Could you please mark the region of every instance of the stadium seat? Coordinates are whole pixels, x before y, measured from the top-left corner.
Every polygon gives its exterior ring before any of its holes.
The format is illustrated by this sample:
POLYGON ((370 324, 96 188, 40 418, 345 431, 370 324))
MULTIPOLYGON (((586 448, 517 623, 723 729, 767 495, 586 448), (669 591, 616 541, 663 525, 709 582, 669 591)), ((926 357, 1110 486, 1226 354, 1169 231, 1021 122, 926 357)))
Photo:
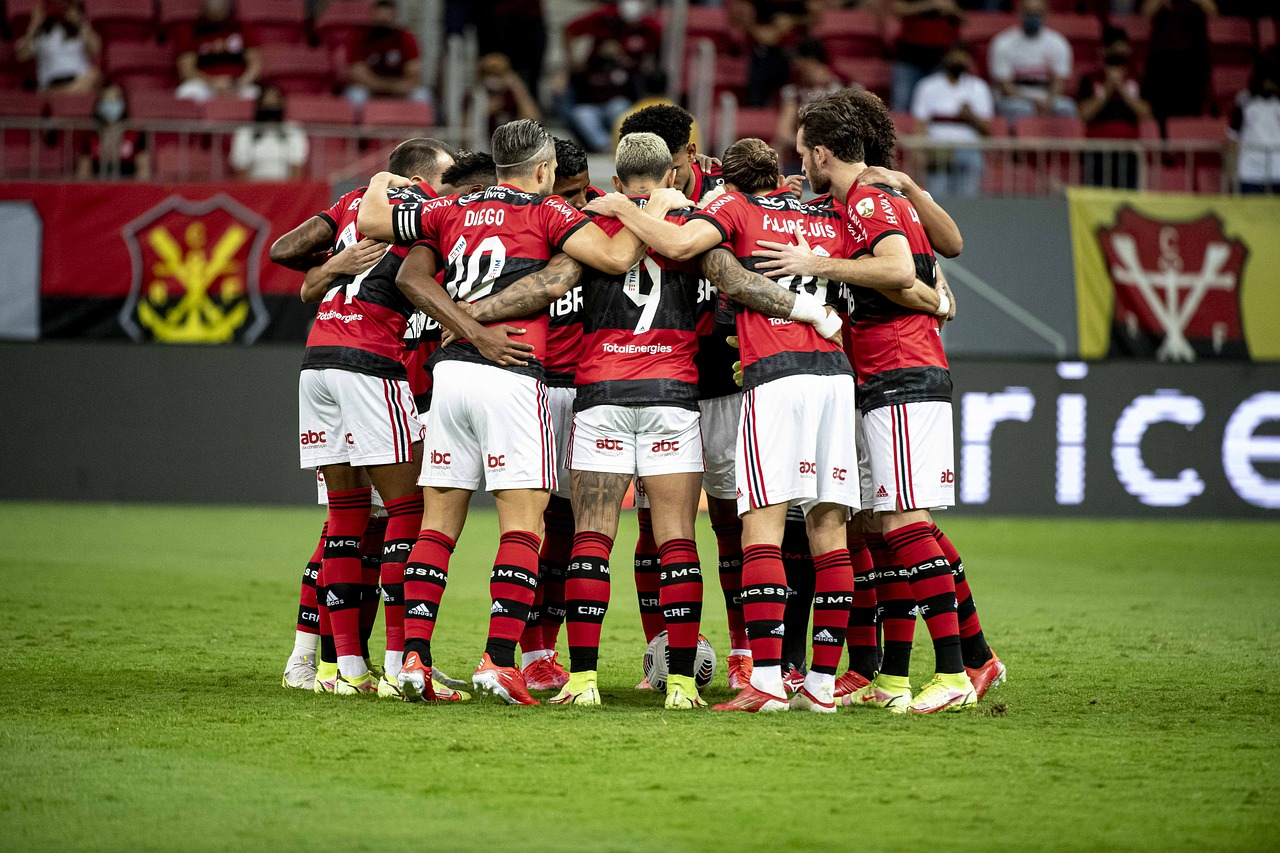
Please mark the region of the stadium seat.
POLYGON ((315 22, 315 30, 321 42, 329 48, 345 48, 352 38, 369 28, 371 16, 369 4, 360 0, 336 0, 328 5, 315 22))
POLYGON ((735 135, 736 139, 751 137, 759 138, 772 144, 776 136, 779 111, 773 108, 738 107, 736 118, 735 135))
POLYGON ((209 180, 211 173, 211 157, 208 151, 196 146, 182 146, 167 144, 158 144, 154 151, 154 180, 162 182, 197 182, 209 180))
POLYGON ((1062 34, 1071 43, 1075 65, 1086 66, 1100 62, 1101 52, 1102 24, 1097 16, 1085 14, 1053 14, 1048 17, 1046 25, 1062 34))
POLYGON ((149 42, 116 41, 106 44, 104 54, 104 70, 107 77, 127 89, 139 88, 162 89, 176 86, 174 60, 168 47, 149 42))
POLYGON ((0 97, 0 117, 28 117, 35 118, 43 116, 46 110, 46 101, 39 93, 22 91, 5 92, 3 97, 0 97))
POLYGON ((1017 24, 1018 20, 1014 14, 1002 12, 975 12, 966 12, 966 17, 961 29, 961 38, 970 42, 974 52, 974 68, 979 75, 985 78, 989 75, 987 57, 990 42, 998 33, 1017 24))
POLYGON ((358 155, 357 139, 320 136, 312 134, 309 139, 309 159, 306 170, 309 177, 316 180, 328 180, 334 172, 344 167, 358 155))
POLYGON ((159 0, 159 6, 157 18, 160 31, 165 41, 171 41, 173 37, 167 34, 175 28, 190 25, 199 17, 201 6, 201 0, 159 0))
POLYGON ((71 155, 71 149, 59 138, 59 144, 51 145, 38 141, 33 153, 29 136, 26 141, 12 138, 10 134, 6 132, 2 150, 3 174, 6 178, 18 180, 29 179, 49 179, 65 177, 71 171, 74 159, 71 155))
POLYGON ((206 121, 235 125, 252 122, 254 119, 256 106, 253 100, 226 97, 213 99, 204 103, 202 107, 203 116, 206 121))
POLYGON ((85 9, 88 18, 105 43, 121 40, 145 40, 154 36, 156 30, 154 6, 152 0, 86 0, 85 9))
MULTIPOLYGON (((1047 150, 1026 153, 1022 158, 1021 168, 1016 168, 1012 175, 1014 192, 1038 194, 1051 191, 1059 186, 1079 182, 1079 155, 1070 152, 1047 150)), ((1043 116, 1018 119, 1013 128, 1014 136, 1025 139, 1082 139, 1085 135, 1083 123, 1077 117, 1043 116)))
POLYGON ((1255 55, 1253 24, 1246 17, 1216 17, 1209 22, 1209 38, 1211 63, 1215 66, 1226 64, 1251 64, 1255 55))
POLYGON ((19 61, 16 56, 16 50, 12 42, 4 41, 0 43, 0 89, 7 93, 16 91, 25 87, 28 81, 34 77, 34 63, 19 61))
POLYGON ((373 99, 365 104, 363 110, 363 125, 371 127, 404 127, 429 128, 435 125, 433 112, 429 105, 413 101, 385 99, 373 99))
POLYGON ((52 95, 48 98, 49 106, 49 115, 53 118, 89 118, 93 116, 96 96, 90 93, 62 93, 52 95))
POLYGON ((35 7, 42 0, 8 0, 5 4, 6 19, 8 23, 10 33, 16 38, 20 37, 25 33, 30 21, 31 14, 35 7))
POLYGON ((1259 49, 1263 51, 1271 50, 1277 43, 1277 26, 1275 18, 1261 18, 1257 21, 1258 31, 1258 39, 1259 49))
POLYGON ((818 24, 812 29, 812 35, 823 43, 831 59, 842 57, 875 57, 884 55, 885 46, 881 21, 875 14, 864 9, 824 10, 818 24))
POLYGON ((914 116, 910 113, 896 112, 892 116, 896 137, 912 136, 919 132, 918 122, 914 116))
POLYGON ((353 105, 346 98, 330 95, 318 95, 296 94, 287 98, 285 106, 285 116, 287 120, 310 124, 324 124, 349 125, 357 123, 353 105))
POLYGON ((1234 107, 1237 95, 1242 91, 1247 90, 1253 73, 1253 68, 1249 65, 1225 65, 1213 67, 1212 72, 1212 86, 1213 98, 1220 114, 1229 115, 1234 107))
POLYGON ((251 27, 260 45, 301 45, 307 42, 307 16, 302 0, 239 0, 237 11, 241 22, 251 27))
POLYGON ((164 90, 131 90, 128 95, 130 116, 136 119, 181 120, 197 120, 201 118, 201 107, 198 102, 176 98, 172 92, 164 90))
POLYGON ((1205 116, 1201 117, 1171 117, 1166 120, 1166 132, 1169 140, 1197 140, 1225 142, 1226 138, 1227 122, 1221 118, 1205 116))
POLYGON ((857 83, 885 99, 889 97, 892 79, 892 67, 888 61, 880 58, 846 58, 834 59, 831 64, 838 77, 843 81, 849 83, 857 83))
MULTIPOLYGON (((700 38, 708 38, 720 45, 726 45, 734 40, 729 24, 728 16, 724 8, 689 5, 687 12, 687 41, 691 42, 700 38)), ((660 20, 665 24, 668 17, 668 10, 664 8, 659 11, 660 20)))
POLYGON ((277 85, 288 94, 316 94, 332 92, 334 84, 333 66, 327 50, 299 45, 265 45, 261 50, 262 68, 261 76, 264 81, 277 85))
POLYGON ((1216 193, 1221 191, 1223 164, 1222 147, 1226 143, 1227 123, 1225 119, 1213 117, 1171 117, 1166 122, 1167 137, 1171 142, 1184 141, 1201 141, 1215 143, 1215 150, 1171 155, 1164 159, 1165 182, 1166 188, 1203 193, 1216 193))
POLYGON ((1014 135, 1020 138, 1041 139, 1052 139, 1059 138, 1076 139, 1085 137, 1083 124, 1077 117, 1055 116, 1038 116, 1018 119, 1014 126, 1014 135))

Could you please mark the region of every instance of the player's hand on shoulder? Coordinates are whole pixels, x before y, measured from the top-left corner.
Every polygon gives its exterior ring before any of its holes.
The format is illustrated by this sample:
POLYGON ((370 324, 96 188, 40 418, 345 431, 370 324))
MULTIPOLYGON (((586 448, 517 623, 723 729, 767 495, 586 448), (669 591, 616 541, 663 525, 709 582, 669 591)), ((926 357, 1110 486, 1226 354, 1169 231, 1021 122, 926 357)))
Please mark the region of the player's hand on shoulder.
POLYGON ((633 206, 627 196, 621 193, 616 192, 605 194, 593 200, 585 207, 585 211, 605 216, 616 216, 621 212, 633 206))
POLYGON ((664 214, 672 210, 688 206, 689 200, 681 191, 673 188, 660 188, 652 191, 649 196, 649 201, 645 209, 657 214, 664 214))
POLYGON ((361 240, 337 253, 329 262, 330 270, 335 273, 346 275, 358 275, 370 269, 378 263, 386 252, 388 244, 371 238, 362 238, 361 240))
POLYGON ((804 174, 797 174, 785 176, 783 180, 783 187, 787 189, 794 194, 797 199, 801 199, 803 196, 804 174))
POLYGON ((407 178, 386 171, 382 171, 375 174, 369 183, 383 185, 389 188, 398 188, 410 186, 411 182, 407 178))
POLYGON ((720 167, 721 163, 720 159, 708 156, 704 154, 695 154, 693 160, 704 173, 720 167))
POLYGON ((521 335, 525 333, 525 329, 504 324, 485 328, 470 341, 486 359, 502 366, 526 366, 535 348, 530 344, 511 339, 510 335, 521 335))
POLYGON ((874 166, 868 168, 860 174, 856 182, 856 187, 863 187, 875 184, 886 185, 903 193, 914 186, 914 181, 906 173, 881 167, 874 166))
POLYGON ((794 232, 796 239, 796 243, 781 243, 763 240, 756 241, 759 248, 752 252, 752 256, 767 259, 757 265, 756 269, 771 278, 793 275, 807 276, 816 274, 815 267, 818 256, 813 253, 799 224, 797 222, 794 232))

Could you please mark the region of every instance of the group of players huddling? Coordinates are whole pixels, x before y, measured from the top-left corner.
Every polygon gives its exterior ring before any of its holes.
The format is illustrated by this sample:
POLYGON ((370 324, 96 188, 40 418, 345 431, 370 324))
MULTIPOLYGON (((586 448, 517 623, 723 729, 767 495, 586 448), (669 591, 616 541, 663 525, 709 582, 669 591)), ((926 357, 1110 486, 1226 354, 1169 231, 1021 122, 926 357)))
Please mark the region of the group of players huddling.
POLYGON ((612 194, 591 187, 582 150, 523 119, 497 128, 488 154, 452 151, 434 139, 410 139, 395 149, 387 171, 276 241, 271 259, 306 272, 301 297, 321 303, 304 358, 299 390, 301 465, 318 470, 328 520, 304 576, 295 647, 283 675, 286 687, 427 701, 463 701, 470 685, 512 704, 539 705, 529 691, 554 690, 553 704, 600 705, 596 664, 610 592, 610 558, 625 496, 634 478, 640 530, 633 564, 646 642, 667 632, 666 708, 704 708, 695 677, 704 589, 694 533, 701 491, 706 491, 729 624, 728 684, 738 695, 712 710, 834 712, 838 704, 920 713, 969 708, 1006 673, 985 641, 959 555, 928 512, 954 504, 951 382, 939 330, 955 309, 934 254, 957 255, 961 237, 952 219, 906 176, 886 169, 895 147, 891 116, 875 95, 848 90, 822 97, 800 111, 796 145, 816 200, 800 202, 798 179, 783 178, 777 153, 758 138, 737 141, 719 163, 699 155, 690 141, 691 115, 674 105, 643 108, 623 124, 612 194), (480 487, 494 493, 501 534, 491 576, 488 640, 469 685, 433 668, 431 639, 471 496, 480 487), (936 676, 913 695, 907 672, 917 616, 923 617, 936 649, 936 676), (381 591, 387 651, 381 668, 368 655, 381 591), (555 646, 566 621, 570 668, 561 667, 555 646), (803 638, 812 605, 812 651, 806 670, 803 638), (849 669, 836 678, 846 644, 849 669))

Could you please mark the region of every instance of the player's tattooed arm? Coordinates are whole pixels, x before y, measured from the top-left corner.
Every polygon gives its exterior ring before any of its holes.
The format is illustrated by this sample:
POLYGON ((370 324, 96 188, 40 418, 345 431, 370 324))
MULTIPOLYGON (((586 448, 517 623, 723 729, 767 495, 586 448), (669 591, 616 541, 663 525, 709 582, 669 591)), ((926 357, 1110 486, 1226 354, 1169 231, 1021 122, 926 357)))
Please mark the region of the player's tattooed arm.
POLYGON ((757 273, 746 270, 728 249, 716 248, 704 256, 701 267, 703 273, 719 291, 735 301, 764 315, 802 322, 815 326, 820 335, 829 340, 838 341, 842 324, 838 315, 815 296, 807 292, 796 293, 757 273))
POLYGON ((575 518, 580 529, 601 531, 607 533, 616 533, 621 504, 632 477, 625 474, 572 470, 571 474, 572 482, 571 489, 575 518))
POLYGON ((524 334, 524 329, 506 325, 487 327, 481 325, 455 304, 440 284, 435 281, 436 261, 434 253, 427 246, 417 246, 408 253, 397 275, 396 284, 415 306, 459 338, 465 338, 473 344, 485 358, 502 366, 524 366, 533 351, 532 345, 510 339, 509 334, 524 334))
POLYGON ((570 291, 581 280, 582 266, 566 254, 557 254, 543 269, 525 276, 505 288, 499 293, 463 307, 471 317, 481 323, 491 323, 513 318, 526 317, 546 307, 570 291))
POLYGON ((328 250, 332 247, 335 236, 334 228, 326 218, 317 215, 310 217, 302 223, 276 240, 269 249, 269 257, 272 262, 293 270, 305 272, 323 263, 326 259, 328 250))
POLYGON ((355 276, 365 272, 377 264, 386 253, 387 244, 367 238, 363 238, 325 261, 322 265, 309 269, 306 273, 300 294, 301 300, 305 303, 319 302, 338 279, 347 276, 355 276))
POLYGON ((387 242, 393 241, 394 237, 392 207, 388 199, 389 188, 408 186, 410 182, 405 178, 385 171, 374 174, 361 200, 356 223, 358 231, 364 236, 387 242))
POLYGON ((858 176, 857 187, 880 184, 898 189, 915 207, 928 238, 935 252, 945 258, 953 258, 959 255, 963 249, 963 238, 956 223, 945 210, 906 173, 879 167, 870 167, 858 176))
MULTIPOLYGON (((680 226, 663 218, 668 210, 662 210, 654 203, 664 198, 665 190, 659 190, 651 194, 652 209, 640 209, 621 193, 611 193, 594 200, 587 206, 586 210, 618 218, 641 241, 668 258, 679 261, 689 260, 719 244, 723 239, 718 229, 706 220, 693 219, 680 226)), ((686 199, 679 204, 689 204, 686 199)))
POLYGON ((888 234, 879 239, 871 253, 856 259, 833 258, 815 254, 811 249, 798 223, 795 231, 796 243, 778 243, 764 240, 758 241, 759 249, 752 252, 753 256, 764 259, 756 266, 771 278, 798 275, 838 281, 886 292, 910 288, 916 279, 915 264, 907 238, 900 234, 888 234))

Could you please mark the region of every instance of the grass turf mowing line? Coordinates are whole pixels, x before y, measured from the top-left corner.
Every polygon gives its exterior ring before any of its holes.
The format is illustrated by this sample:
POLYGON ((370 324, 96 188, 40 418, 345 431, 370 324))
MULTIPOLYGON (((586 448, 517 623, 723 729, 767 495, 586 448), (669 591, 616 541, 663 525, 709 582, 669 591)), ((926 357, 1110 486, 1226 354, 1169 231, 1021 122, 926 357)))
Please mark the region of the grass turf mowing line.
MULTIPOLYGON (((628 517, 614 552, 616 587, 602 638, 602 708, 511 708, 486 702, 430 707, 302 694, 280 688, 301 571, 323 520, 316 510, 5 504, 0 507, 0 577, 8 603, 0 613, 0 848, 167 849, 385 847, 390 828, 417 821, 423 841, 453 849, 816 849, 858 843, 857 828, 954 849, 1258 848, 1270 845, 1280 827, 1276 696, 1277 652, 1276 525, 1252 524, 943 519, 964 558, 989 638, 1009 665, 1011 678, 971 714, 916 719, 844 710, 838 715, 728 715, 662 711, 658 694, 634 692, 643 646, 629 566, 635 521, 628 517)), ((438 663, 456 677, 468 674, 481 652, 487 613, 487 574, 497 543, 495 517, 477 512, 455 553, 436 643, 438 663)), ((723 658, 710 701, 724 699, 724 606, 711 569, 707 574, 705 631, 723 658)), ((933 657, 922 625, 912 675, 917 688, 928 677, 933 657)), ((704 519, 699 528, 703 566, 714 567, 714 540, 704 519)))

